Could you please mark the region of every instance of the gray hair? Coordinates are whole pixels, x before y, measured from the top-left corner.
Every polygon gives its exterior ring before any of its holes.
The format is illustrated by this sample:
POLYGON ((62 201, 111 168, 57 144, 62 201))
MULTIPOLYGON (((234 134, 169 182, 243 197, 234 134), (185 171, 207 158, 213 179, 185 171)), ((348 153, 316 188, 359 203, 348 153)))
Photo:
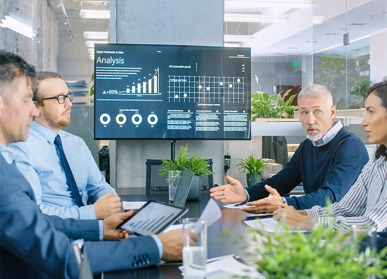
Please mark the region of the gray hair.
POLYGON ((333 105, 333 101, 331 92, 324 86, 323 85, 315 84, 310 84, 312 85, 308 85, 301 90, 298 95, 298 104, 301 97, 302 98, 308 97, 313 98, 318 98, 325 97, 328 107, 332 107, 333 105))

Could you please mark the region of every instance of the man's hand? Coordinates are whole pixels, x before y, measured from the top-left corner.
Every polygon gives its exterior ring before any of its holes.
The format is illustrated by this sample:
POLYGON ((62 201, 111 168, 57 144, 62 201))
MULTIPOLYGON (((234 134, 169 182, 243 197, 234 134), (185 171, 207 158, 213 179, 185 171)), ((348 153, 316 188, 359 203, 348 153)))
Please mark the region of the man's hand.
POLYGON ((279 194, 276 189, 273 188, 268 185, 265 185, 265 189, 270 193, 268 197, 255 201, 249 202, 245 205, 250 206, 254 206, 252 207, 247 207, 240 210, 242 210, 248 213, 258 214, 261 213, 272 213, 277 209, 279 208, 279 205, 284 203, 281 196, 279 194))
POLYGON ((106 218, 102 221, 103 223, 103 230, 104 240, 120 240, 126 238, 128 238, 128 234, 126 230, 115 229, 120 224, 126 219, 133 215, 134 211, 130 209, 130 211, 122 213, 116 213, 106 218))
POLYGON ((312 216, 305 215, 306 212, 297 210, 292 206, 290 206, 286 204, 282 204, 279 209, 277 209, 274 213, 274 219, 280 222, 283 220, 285 224, 295 229, 299 228, 302 229, 313 229, 314 225, 318 221, 312 216))
MULTIPOLYGON (((168 232, 159 234, 157 235, 162 243, 163 245, 163 252, 162 259, 166 261, 180 261, 182 260, 183 238, 183 230, 173 230, 168 232)), ((195 242, 197 238, 197 234, 193 233, 190 233, 190 241, 195 242)))
POLYGON ((115 213, 121 212, 121 205, 120 198, 115 196, 114 197, 112 192, 101 197, 94 203, 94 207, 96 216, 96 219, 104 219, 109 216, 115 213))
POLYGON ((244 188, 242 184, 237 180, 229 176, 226 176, 226 180, 232 184, 228 184, 216 187, 210 189, 211 194, 209 195, 212 197, 216 200, 221 200, 221 202, 226 203, 238 203, 244 202, 246 201, 248 197, 244 188))

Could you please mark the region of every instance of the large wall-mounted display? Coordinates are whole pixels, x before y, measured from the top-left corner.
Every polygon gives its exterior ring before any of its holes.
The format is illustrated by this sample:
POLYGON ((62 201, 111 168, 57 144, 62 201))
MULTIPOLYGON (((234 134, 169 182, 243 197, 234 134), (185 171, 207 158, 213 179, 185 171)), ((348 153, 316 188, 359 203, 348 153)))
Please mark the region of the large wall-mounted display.
POLYGON ((250 90, 251 82, 251 48, 237 48, 189 46, 155 45, 112 44, 96 44, 94 64, 95 68, 95 139, 102 139, 251 139, 251 94, 250 90))

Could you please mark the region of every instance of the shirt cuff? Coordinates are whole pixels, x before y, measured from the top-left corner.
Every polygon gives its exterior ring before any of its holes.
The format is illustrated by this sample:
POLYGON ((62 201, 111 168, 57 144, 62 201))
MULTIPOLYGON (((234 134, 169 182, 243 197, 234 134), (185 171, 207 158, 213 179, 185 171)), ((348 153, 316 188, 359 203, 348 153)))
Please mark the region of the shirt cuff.
POLYGON ((160 259, 162 258, 163 250, 163 245, 161 241, 158 237, 157 235, 151 235, 151 236, 155 241, 159 250, 160 258, 160 259))
POLYGON ((285 205, 286 203, 287 205, 287 201, 285 197, 282 197, 282 199, 285 205))
POLYGON ((99 240, 102 241, 103 241, 103 222, 102 220, 98 220, 99 228, 99 240))
POLYGON ((246 202, 250 201, 250 197, 248 191, 245 189, 244 189, 247 195, 247 199, 246 202))
POLYGON ((80 207, 79 206, 80 219, 96 219, 96 217, 94 205, 90 204, 92 205, 87 205, 80 207))

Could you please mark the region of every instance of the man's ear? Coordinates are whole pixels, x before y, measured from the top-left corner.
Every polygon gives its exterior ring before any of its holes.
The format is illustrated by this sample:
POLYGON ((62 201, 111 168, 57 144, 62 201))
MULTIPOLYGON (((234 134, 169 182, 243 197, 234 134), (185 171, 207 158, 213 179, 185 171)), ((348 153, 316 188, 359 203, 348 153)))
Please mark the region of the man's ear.
POLYGON ((331 113, 330 113, 332 121, 335 117, 336 115, 336 106, 333 105, 331 108, 331 113))
POLYGON ((4 108, 4 100, 0 94, 0 118, 1 118, 4 108))

